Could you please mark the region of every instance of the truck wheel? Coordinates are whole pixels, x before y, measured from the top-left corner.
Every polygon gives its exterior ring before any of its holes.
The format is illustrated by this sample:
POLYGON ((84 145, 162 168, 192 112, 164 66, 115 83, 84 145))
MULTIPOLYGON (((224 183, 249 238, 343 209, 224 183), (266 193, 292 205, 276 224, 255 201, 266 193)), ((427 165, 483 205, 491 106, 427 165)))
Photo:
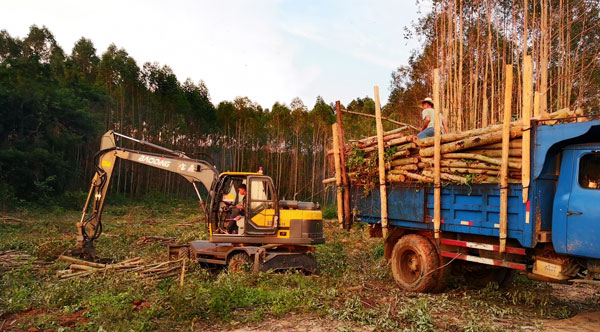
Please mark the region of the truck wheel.
POLYGON ((501 286, 506 278, 507 274, 507 268, 499 268, 483 267, 477 270, 471 271, 466 271, 464 276, 468 284, 475 286, 473 287, 481 288, 485 287, 488 283, 494 282, 501 286))
POLYGON ((429 292, 433 290, 438 283, 439 271, 436 271, 440 265, 439 256, 433 244, 426 238, 420 235, 414 234, 410 234, 401 238, 395 245, 392 252, 392 270, 393 276, 398 286, 408 291, 415 292, 429 292))
POLYGON ((234 254, 229 258, 228 263, 228 270, 233 273, 243 272, 247 272, 251 270, 252 262, 250 257, 246 253, 242 252, 239 252, 234 254))

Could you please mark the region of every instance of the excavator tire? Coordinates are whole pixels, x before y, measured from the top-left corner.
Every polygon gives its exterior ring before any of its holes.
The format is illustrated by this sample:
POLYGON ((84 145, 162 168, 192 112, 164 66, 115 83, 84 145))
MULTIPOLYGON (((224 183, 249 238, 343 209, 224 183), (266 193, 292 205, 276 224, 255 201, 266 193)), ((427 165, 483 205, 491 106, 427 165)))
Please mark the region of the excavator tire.
POLYGON ((189 259, 190 257, 190 251, 189 247, 183 247, 179 249, 178 255, 178 259, 182 259, 184 258, 189 259))
POLYGON ((245 272, 249 272, 252 267, 252 261, 250 257, 246 253, 242 252, 238 252, 233 254, 228 260, 228 264, 227 264, 229 272, 234 273, 245 272))

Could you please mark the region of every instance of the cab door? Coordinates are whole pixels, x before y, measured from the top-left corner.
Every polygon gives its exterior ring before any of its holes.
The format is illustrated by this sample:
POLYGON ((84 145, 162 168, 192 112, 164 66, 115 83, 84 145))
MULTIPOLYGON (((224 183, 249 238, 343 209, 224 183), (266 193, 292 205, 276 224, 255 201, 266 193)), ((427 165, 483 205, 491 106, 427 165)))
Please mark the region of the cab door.
POLYGON ((249 176, 247 182, 248 196, 247 203, 246 233, 250 235, 270 235, 275 234, 278 226, 278 217, 277 199, 271 178, 266 176, 249 176))
POLYGON ((571 190, 568 206, 566 213, 567 217, 567 229, 566 250, 568 254, 596 258, 600 258, 600 151, 596 150, 592 151, 588 150, 575 150, 575 171, 573 175, 571 190))

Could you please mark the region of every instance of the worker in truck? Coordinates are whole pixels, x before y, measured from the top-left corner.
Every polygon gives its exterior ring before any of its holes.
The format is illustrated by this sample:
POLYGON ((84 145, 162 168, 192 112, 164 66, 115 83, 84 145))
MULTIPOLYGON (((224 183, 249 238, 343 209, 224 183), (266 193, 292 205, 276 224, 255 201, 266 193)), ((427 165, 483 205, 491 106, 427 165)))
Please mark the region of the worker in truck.
MULTIPOLYGON (((417 135, 419 139, 423 139, 429 137, 434 137, 434 116, 435 112, 433 108, 434 106, 433 100, 428 97, 423 100, 421 104, 422 112, 422 117, 424 124, 421 132, 417 135)), ((441 112, 440 115, 441 125, 441 133, 448 133, 448 128, 446 120, 441 112)))
POLYGON ((242 183, 238 188, 238 204, 232 209, 226 225, 227 231, 230 234, 240 233, 240 224, 243 225, 245 214, 245 206, 247 190, 246 185, 242 183))

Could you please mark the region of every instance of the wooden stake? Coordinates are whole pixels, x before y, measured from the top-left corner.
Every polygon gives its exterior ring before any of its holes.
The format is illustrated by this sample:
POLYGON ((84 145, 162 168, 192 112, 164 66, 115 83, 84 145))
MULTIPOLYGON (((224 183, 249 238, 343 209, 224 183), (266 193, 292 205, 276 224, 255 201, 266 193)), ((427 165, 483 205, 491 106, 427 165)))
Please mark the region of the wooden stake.
POLYGON ((187 259, 184 258, 182 264, 181 272, 180 277, 180 282, 179 284, 181 288, 183 287, 184 283, 186 268, 186 263, 187 259))
POLYGON ((440 81, 439 68, 435 68, 433 73, 434 79, 433 91, 434 97, 434 235, 435 239, 440 239, 441 204, 441 180, 440 167, 441 153, 440 149, 441 145, 440 106, 440 81))
POLYGON ((346 168, 345 143, 342 116, 340 101, 336 101, 336 112, 338 127, 338 140, 340 148, 340 158, 342 174, 343 191, 344 203, 344 209, 345 225, 346 229, 350 230, 352 223, 351 212, 350 201, 351 203, 349 188, 349 180, 346 168))
POLYGON ((505 84, 504 113, 502 139, 502 160, 500 182, 500 225, 499 229, 500 247, 500 253, 504 253, 506 248, 507 227, 508 197, 508 167, 509 147, 510 131, 511 109, 512 94, 513 72, 512 65, 506 65, 505 70, 505 84))
POLYGON ((379 174, 380 190, 381 212, 381 224, 384 239, 388 234, 388 222, 387 199, 386 183, 385 164, 384 156, 385 156, 383 136, 383 128, 381 116, 381 111, 378 86, 374 86, 375 109, 376 115, 376 126, 378 138, 377 142, 378 152, 378 164, 379 174))
POLYGON ((523 106, 522 110, 523 116, 522 120, 523 125, 522 164, 522 169, 523 203, 528 202, 528 197, 530 181, 530 154, 531 134, 530 130, 531 124, 533 89, 533 70, 532 59, 530 55, 525 55, 523 62, 523 106))
POLYGON ((337 210, 339 226, 341 228, 343 228, 344 221, 343 208, 343 197, 342 176, 340 162, 340 149, 338 135, 339 132, 337 123, 332 124, 333 148, 334 153, 335 175, 336 188, 337 206, 337 210))
POLYGON ((540 96, 541 96, 540 92, 538 92, 536 91, 534 95, 534 107, 533 111, 534 113, 534 117, 538 117, 540 113, 540 96))

